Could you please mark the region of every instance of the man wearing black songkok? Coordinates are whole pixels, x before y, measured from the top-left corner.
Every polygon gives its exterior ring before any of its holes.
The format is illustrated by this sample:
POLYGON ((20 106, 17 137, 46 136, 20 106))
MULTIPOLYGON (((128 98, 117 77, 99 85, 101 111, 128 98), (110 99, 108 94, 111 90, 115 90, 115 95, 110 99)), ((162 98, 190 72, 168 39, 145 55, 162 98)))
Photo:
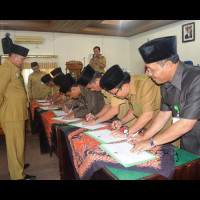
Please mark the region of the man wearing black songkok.
POLYGON ((168 36, 170 37, 157 38, 142 45, 139 49, 139 51, 149 71, 149 74, 156 83, 161 84, 162 99, 161 102, 161 110, 153 122, 151 127, 147 131, 143 137, 137 140, 133 152, 139 151, 140 152, 151 149, 153 146, 168 143, 175 139, 181 137, 181 148, 196 155, 200 155, 200 106, 200 68, 188 66, 179 60, 176 48, 176 36, 168 36), (171 115, 174 117, 173 124, 166 130, 162 134, 154 136, 164 125, 171 115))

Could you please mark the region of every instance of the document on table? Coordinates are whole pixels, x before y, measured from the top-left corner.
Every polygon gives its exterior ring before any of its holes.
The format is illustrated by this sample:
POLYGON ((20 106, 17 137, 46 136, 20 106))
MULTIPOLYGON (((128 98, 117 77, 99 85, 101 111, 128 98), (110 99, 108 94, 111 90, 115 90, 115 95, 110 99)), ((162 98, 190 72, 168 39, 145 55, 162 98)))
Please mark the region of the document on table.
POLYGON ((131 153, 130 150, 135 146, 127 142, 122 142, 120 143, 106 144, 102 144, 98 146, 105 151, 111 156, 121 163, 124 167, 130 167, 137 164, 142 163, 147 161, 152 160, 159 157, 146 151, 142 152, 141 154, 131 153))
POLYGON ((38 103, 38 105, 40 105, 47 106, 51 104, 49 103, 38 103))
POLYGON ((48 100, 37 100, 35 101, 42 103, 44 103, 48 100))
POLYGON ((83 132, 85 133, 93 138, 98 141, 102 143, 109 143, 121 141, 126 139, 127 138, 119 137, 115 137, 111 135, 110 136, 111 131, 107 129, 102 129, 104 130, 87 131, 83 132))
POLYGON ((53 117, 55 118, 51 118, 51 119, 63 122, 68 123, 72 122, 77 121, 83 120, 83 118, 77 118, 65 120, 63 120, 63 117, 53 117))
POLYGON ((64 116, 68 115, 66 112, 62 111, 51 111, 57 116, 64 116))
POLYGON ((44 110, 55 110, 59 108, 57 107, 58 108, 47 107, 38 107, 44 110))
POLYGON ((93 130, 101 128, 107 126, 106 124, 102 124, 100 123, 96 125, 90 126, 81 124, 86 121, 82 121, 84 122, 75 123, 71 125, 79 127, 93 130))

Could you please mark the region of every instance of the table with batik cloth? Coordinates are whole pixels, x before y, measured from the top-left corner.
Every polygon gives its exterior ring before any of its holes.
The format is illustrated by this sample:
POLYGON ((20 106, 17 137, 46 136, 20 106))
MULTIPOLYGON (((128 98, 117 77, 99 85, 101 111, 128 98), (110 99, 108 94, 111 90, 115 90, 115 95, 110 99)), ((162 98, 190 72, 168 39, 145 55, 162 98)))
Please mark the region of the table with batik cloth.
MULTIPOLYGON (((188 179, 196 179, 200 180, 200 157, 184 151, 180 149, 176 148, 172 144, 167 144, 159 146, 154 147, 150 152, 154 154, 158 155, 158 158, 131 167, 125 168, 117 161, 100 148, 99 145, 102 144, 84 133, 86 129, 74 127, 68 125, 57 129, 57 142, 60 172, 61 179, 65 180, 78 179, 84 180, 93 179, 108 179, 131 180, 143 179, 148 180, 164 180, 169 179, 173 180, 188 179)), ((109 129, 109 127, 104 127, 109 129)))
MULTIPOLYGON (((32 116, 37 118, 40 122, 40 140, 41 148, 45 149, 44 147, 46 144, 46 149, 52 149, 52 145, 56 147, 59 160, 60 175, 61 179, 79 179, 83 180, 88 179, 129 179, 133 180, 138 179, 182 179, 200 179, 200 161, 199 157, 179 149, 175 148, 170 144, 154 147, 150 152, 159 156, 154 160, 145 162, 132 167, 126 168, 121 165, 113 158, 105 152, 99 147, 100 142, 83 133, 87 129, 76 127, 50 119, 56 115, 51 111, 44 111, 38 107, 38 103, 32 103, 32 108, 34 111, 32 116), (56 132, 56 138, 54 137, 56 132), (41 140, 45 140, 42 143, 41 140), (41 139, 41 134, 43 138, 41 139), (47 141, 45 145, 45 141, 47 141)), ((104 128, 110 128, 109 126, 104 128)))
POLYGON ((56 151, 57 142, 56 141, 56 134, 55 130, 57 126, 65 126, 66 124, 62 122, 55 120, 50 119, 57 116, 51 111, 53 110, 44 110, 38 107, 45 107, 47 106, 42 106, 37 103, 39 102, 32 102, 30 103, 31 119, 31 124, 32 128, 31 129, 34 133, 38 133, 39 134, 40 146, 40 150, 41 154, 45 154, 50 153, 51 156, 52 154, 53 153, 51 152, 56 151))

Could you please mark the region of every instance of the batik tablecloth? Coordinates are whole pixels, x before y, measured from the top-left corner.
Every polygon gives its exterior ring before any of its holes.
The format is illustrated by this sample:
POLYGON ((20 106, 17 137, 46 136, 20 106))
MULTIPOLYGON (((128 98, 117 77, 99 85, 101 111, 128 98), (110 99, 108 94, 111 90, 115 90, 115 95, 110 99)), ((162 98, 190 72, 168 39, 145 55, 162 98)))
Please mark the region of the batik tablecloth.
MULTIPOLYGON (((64 132, 67 145, 74 169, 75 173, 77 179, 85 180, 90 179, 94 172, 98 171, 100 169, 105 167, 109 167, 129 170, 149 172, 152 173, 156 173, 160 174, 169 179, 172 175, 174 171, 175 167, 174 160, 174 146, 170 144, 160 145, 162 146, 156 146, 149 152, 154 154, 158 156, 156 159, 152 160, 130 167, 126 168, 122 165, 116 160, 98 146, 102 143, 97 141, 88 135, 85 134, 86 129, 70 126, 61 128, 64 132)), ((110 129, 110 127, 108 126, 101 129, 107 128, 110 129)))

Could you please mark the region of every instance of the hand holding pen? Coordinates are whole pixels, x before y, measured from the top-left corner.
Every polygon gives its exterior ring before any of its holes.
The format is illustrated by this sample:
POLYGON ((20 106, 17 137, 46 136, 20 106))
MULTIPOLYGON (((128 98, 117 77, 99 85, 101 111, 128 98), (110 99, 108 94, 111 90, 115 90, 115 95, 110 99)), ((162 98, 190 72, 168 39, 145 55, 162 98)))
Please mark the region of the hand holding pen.
POLYGON ((128 137, 128 141, 127 139, 128 143, 129 141, 133 141, 130 143, 134 144, 141 141, 141 136, 139 139, 137 136, 137 140, 135 137, 140 133, 141 133, 141 132, 143 128, 139 129, 136 133, 132 134, 131 133, 128 137))
POLYGON ((71 114, 72 111, 74 107, 73 105, 68 113, 68 115, 71 114))
POLYGON ((89 111, 91 112, 87 115, 86 116, 86 122, 88 122, 88 120, 92 118, 93 119, 94 117, 92 114, 92 111, 89 111), (92 117, 90 116, 92 115, 92 117))

